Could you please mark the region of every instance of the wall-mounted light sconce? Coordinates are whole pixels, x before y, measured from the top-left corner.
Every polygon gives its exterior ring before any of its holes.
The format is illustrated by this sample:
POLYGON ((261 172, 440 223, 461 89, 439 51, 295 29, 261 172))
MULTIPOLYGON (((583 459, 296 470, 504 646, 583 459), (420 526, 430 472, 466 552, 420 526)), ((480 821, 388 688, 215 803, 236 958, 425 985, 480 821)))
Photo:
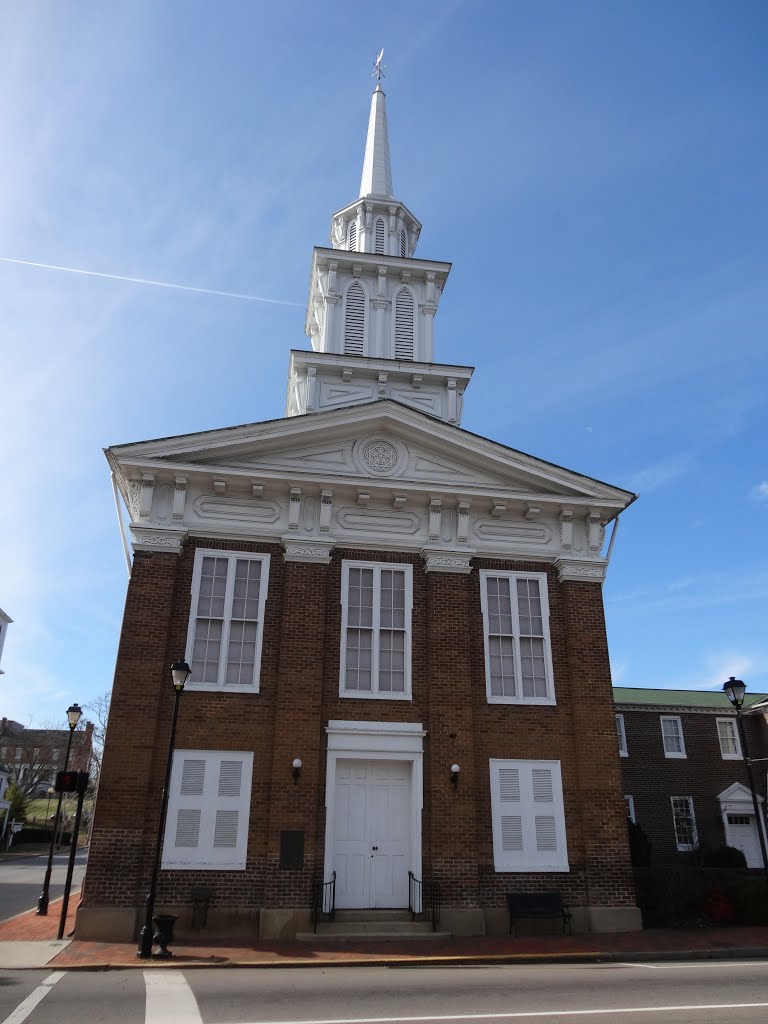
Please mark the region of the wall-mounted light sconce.
POLYGON ((450 779, 455 789, 457 788, 459 775, 460 771, 460 766, 457 762, 451 765, 451 774, 450 779))
POLYGON ((302 762, 300 758, 295 758, 292 763, 293 772, 292 772, 294 783, 296 785, 300 776, 302 766, 302 762))

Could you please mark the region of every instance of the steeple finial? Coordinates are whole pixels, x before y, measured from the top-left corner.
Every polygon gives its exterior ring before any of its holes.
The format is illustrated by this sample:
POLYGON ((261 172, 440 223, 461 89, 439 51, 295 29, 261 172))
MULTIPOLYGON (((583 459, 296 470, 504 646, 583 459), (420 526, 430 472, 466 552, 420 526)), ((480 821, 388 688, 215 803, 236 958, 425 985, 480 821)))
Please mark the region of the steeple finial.
POLYGON ((384 51, 383 47, 375 61, 372 76, 376 78, 378 83, 380 84, 381 79, 385 74, 385 70, 386 66, 382 63, 384 51))
POLYGON ((393 196, 391 167, 385 101, 385 95, 381 87, 380 80, 384 73, 384 67, 382 63, 384 50, 382 49, 375 60, 373 75, 378 81, 372 96, 369 121, 360 190, 360 197, 371 195, 387 197, 393 196))

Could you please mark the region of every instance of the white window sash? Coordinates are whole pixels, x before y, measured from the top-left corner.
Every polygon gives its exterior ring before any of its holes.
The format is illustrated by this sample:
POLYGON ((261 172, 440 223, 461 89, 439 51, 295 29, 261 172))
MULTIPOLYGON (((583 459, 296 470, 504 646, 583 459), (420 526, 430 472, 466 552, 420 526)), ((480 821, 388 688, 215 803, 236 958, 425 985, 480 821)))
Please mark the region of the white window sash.
POLYGON ((189 750, 178 749, 174 751, 163 843, 162 868, 177 870, 242 870, 246 867, 253 758, 253 752, 230 751, 189 750), (179 810, 199 813, 198 844, 194 847, 175 847, 179 810), (237 811, 237 841, 234 847, 214 847, 214 841, 218 811, 237 811), (221 761, 238 761, 243 763, 239 796, 219 796, 218 789, 221 761), (204 788, 201 794, 181 795, 181 784, 184 762, 190 760, 204 761, 204 788))
POLYGON ((660 724, 664 753, 666 758, 676 758, 683 759, 687 757, 681 718, 678 716, 660 716, 660 724), (681 750, 677 751, 668 749, 667 743, 668 737, 665 731, 665 722, 672 722, 676 723, 676 736, 679 741, 681 750))
POLYGON ((673 796, 670 797, 673 819, 673 828, 676 846, 678 852, 688 852, 694 850, 698 842, 698 837, 693 802, 693 798, 689 796, 673 796), (688 814, 688 820, 690 824, 691 838, 691 842, 681 841, 678 837, 678 816, 675 801, 684 801, 688 814))
POLYGON ((237 692, 259 692, 264 616, 268 590, 270 554, 243 552, 234 552, 218 549, 197 549, 195 557, 186 650, 186 662, 192 665, 194 644, 199 605, 202 570, 204 558, 209 557, 226 559, 228 563, 226 588, 224 598, 224 611, 222 619, 222 634, 216 682, 206 682, 189 679, 186 688, 190 690, 237 692), (258 616, 254 660, 253 682, 228 685, 225 683, 232 621, 232 612, 237 560, 257 561, 261 563, 258 616))
POLYGON ((719 718, 716 720, 721 756, 723 760, 741 760, 743 759, 737 722, 735 718, 719 718), (731 751, 725 749, 730 739, 736 749, 731 751))
POLYGON ((623 714, 616 714, 615 718, 616 718, 618 743, 620 756, 624 757, 628 756, 627 742, 626 735, 624 716, 623 714))
POLYGON ((500 570, 480 570, 481 607, 483 616, 486 690, 488 703, 510 704, 555 705, 554 683, 549 624, 549 607, 547 578, 545 573, 530 573, 500 570), (510 596, 514 631, 512 635, 516 695, 494 695, 492 691, 490 637, 490 623, 487 584, 488 578, 507 578, 510 582, 510 596), (523 696, 523 687, 521 658, 519 605, 516 584, 518 580, 533 580, 538 581, 542 615, 542 632, 547 690, 547 697, 523 696))
POLYGON ((396 700, 411 700, 411 637, 412 615, 412 568, 411 564, 367 561, 346 561, 342 562, 342 613, 339 690, 340 696, 359 699, 396 700), (349 571, 356 568, 373 569, 372 643, 371 662, 371 690, 346 689, 346 663, 349 599, 349 571), (403 692, 379 690, 380 637, 381 633, 381 571, 404 571, 404 688, 403 692))
POLYGON ((494 868, 497 873, 512 872, 569 872, 560 761, 489 759, 494 859, 494 868), (503 850, 502 816, 517 816, 518 811, 521 818, 522 847, 520 851, 503 850), (536 816, 554 817, 555 850, 539 852, 536 848, 536 816), (500 774, 502 769, 515 769, 519 772, 520 784, 520 798, 519 805, 502 800, 500 774), (550 771, 553 802, 533 801, 533 772, 536 768, 550 771))

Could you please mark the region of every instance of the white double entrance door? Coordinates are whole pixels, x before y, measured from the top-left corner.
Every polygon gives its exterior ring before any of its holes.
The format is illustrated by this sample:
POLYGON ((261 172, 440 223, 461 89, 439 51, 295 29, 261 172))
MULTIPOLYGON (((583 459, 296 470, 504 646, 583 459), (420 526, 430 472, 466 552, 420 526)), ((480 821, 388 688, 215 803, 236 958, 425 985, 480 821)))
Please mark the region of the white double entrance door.
POLYGON ((411 763, 385 760, 354 760, 338 759, 336 765, 332 827, 332 867, 336 872, 336 907, 341 908, 402 908, 408 906, 408 875, 411 847, 411 763))

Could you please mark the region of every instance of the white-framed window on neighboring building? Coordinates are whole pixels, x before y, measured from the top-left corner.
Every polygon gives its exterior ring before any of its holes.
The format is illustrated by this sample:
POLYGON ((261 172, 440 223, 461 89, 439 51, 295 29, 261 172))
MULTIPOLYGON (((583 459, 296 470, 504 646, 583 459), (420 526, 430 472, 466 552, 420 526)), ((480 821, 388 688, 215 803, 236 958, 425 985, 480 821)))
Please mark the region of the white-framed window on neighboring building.
POLYGON ((231 692, 258 692, 260 667, 265 605, 268 589, 269 555, 233 552, 211 549, 198 549, 195 554, 186 657, 191 667, 189 689, 218 689, 231 692))
POLYGON ((691 796, 671 796, 673 823, 677 850, 681 852, 691 851, 696 847, 698 840, 696 828, 693 800, 691 796))
POLYGON ((567 850, 560 765, 560 761, 516 760, 490 759, 491 798, 494 862, 496 872, 563 871, 569 871, 567 850))
POLYGON ((632 795, 625 794, 624 799, 626 803, 627 811, 627 816, 633 823, 636 822, 635 812, 634 799, 632 795))
POLYGON ((679 716, 660 716, 660 720, 663 743, 664 753, 667 758, 687 758, 684 742, 682 724, 681 720, 679 716))
POLYGON ((729 760, 738 760, 742 759, 742 754, 736 719, 734 718, 717 718, 717 725, 718 736, 722 758, 729 760))
POLYGON ((490 570, 480 570, 481 602, 483 615, 487 698, 489 703, 555 704, 549 629, 549 612, 546 574, 490 570))
POLYGON ((340 671, 340 696, 366 698, 411 699, 411 653, 412 569, 410 565, 361 561, 343 561, 342 566, 342 625, 340 671))
POLYGON ((628 753, 626 735, 624 716, 623 714, 615 714, 619 753, 623 757, 627 757, 628 753))
POLYGON ((162 859, 162 868, 221 870, 244 870, 246 865, 253 756, 253 752, 196 750, 174 750, 162 859))

